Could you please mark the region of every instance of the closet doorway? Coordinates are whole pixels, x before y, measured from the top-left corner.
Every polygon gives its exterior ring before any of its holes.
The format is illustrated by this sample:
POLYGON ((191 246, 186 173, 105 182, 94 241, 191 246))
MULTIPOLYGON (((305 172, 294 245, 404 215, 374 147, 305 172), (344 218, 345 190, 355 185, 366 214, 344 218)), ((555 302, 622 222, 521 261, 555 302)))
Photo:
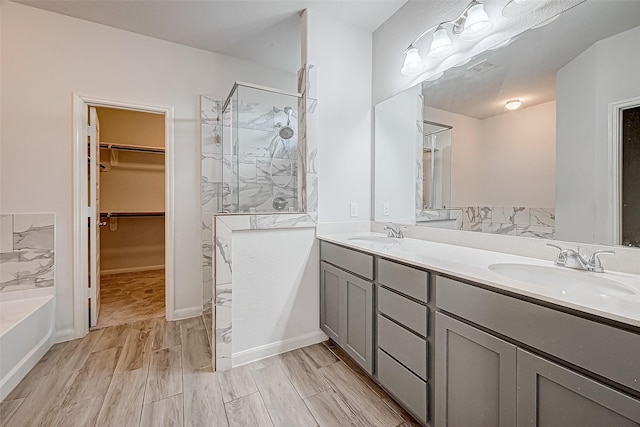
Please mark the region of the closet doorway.
POLYGON ((170 318, 173 311, 172 188, 172 110, 167 108, 143 107, 75 96, 74 101, 77 168, 74 178, 76 209, 76 235, 74 247, 76 266, 74 287, 75 293, 76 335, 83 336, 91 328, 100 328, 155 318, 170 318), (84 165, 79 151, 84 143, 84 165))
POLYGON ((165 156, 164 115, 160 114, 104 107, 89 107, 95 110, 99 147, 97 151, 96 204, 100 213, 96 239, 96 251, 91 251, 92 260, 97 266, 91 269, 91 274, 95 274, 96 302, 90 306, 91 325, 99 328, 165 316, 165 272, 164 268, 165 250, 164 226, 165 206, 165 156))

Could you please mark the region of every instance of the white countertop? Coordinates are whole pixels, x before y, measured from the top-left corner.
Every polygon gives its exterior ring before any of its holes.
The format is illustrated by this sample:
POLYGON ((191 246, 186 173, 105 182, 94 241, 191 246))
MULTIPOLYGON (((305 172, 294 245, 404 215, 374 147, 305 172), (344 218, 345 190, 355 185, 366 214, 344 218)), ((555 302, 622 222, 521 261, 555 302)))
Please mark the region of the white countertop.
POLYGON ((507 291, 630 325, 640 327, 640 276, 610 271, 603 273, 595 273, 569 269, 565 267, 556 267, 552 259, 548 261, 484 250, 409 238, 395 239, 395 243, 374 243, 348 240, 355 237, 370 236, 384 237, 382 233, 361 232, 342 234, 320 234, 316 237, 321 240, 334 243, 394 260, 489 286, 501 290, 507 291), (570 292, 564 293, 559 289, 506 277, 489 269, 490 264, 511 263, 543 266, 572 271, 577 274, 592 275, 613 280, 637 292, 632 295, 611 296, 601 295, 595 292, 570 292))

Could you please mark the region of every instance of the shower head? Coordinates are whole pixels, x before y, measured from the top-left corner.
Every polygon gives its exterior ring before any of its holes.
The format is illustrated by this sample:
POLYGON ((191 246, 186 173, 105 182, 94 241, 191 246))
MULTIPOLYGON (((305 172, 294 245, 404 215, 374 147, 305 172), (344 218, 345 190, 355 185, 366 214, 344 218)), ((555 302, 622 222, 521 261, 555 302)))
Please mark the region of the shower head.
POLYGON ((286 126, 282 126, 279 130, 278 133, 281 138, 285 140, 289 140, 293 137, 294 133, 293 129, 290 127, 290 123, 291 117, 293 110, 292 108, 287 106, 288 107, 284 107, 284 111, 287 116, 287 122, 286 126))
POLYGON ((288 140, 292 138, 294 134, 294 133, 293 129, 289 126, 284 126, 279 129, 278 133, 280 137, 284 140, 288 140))

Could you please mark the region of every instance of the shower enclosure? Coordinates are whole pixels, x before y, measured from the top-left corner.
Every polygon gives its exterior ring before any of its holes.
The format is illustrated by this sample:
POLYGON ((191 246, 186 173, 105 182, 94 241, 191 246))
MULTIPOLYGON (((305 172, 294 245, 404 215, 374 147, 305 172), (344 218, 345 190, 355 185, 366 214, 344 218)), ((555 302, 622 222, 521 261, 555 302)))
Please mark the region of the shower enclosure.
POLYGON ((300 199, 301 174, 303 170, 298 142, 298 123, 301 100, 300 94, 284 92, 276 89, 244 83, 236 82, 222 108, 222 139, 221 174, 222 190, 218 194, 218 205, 223 212, 238 213, 257 213, 302 212, 303 208, 300 199))
POLYGON ((423 209, 444 209, 450 207, 451 169, 451 126, 429 121, 424 121, 423 148, 422 166, 423 170, 423 209))

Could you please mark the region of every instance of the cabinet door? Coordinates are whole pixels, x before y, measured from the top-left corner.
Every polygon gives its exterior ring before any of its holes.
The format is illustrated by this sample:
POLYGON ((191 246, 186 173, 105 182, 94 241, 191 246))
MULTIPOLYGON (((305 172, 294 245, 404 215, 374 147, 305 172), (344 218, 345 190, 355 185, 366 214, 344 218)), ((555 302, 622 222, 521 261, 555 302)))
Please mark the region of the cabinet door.
POLYGON ((436 313, 435 326, 435 427, 448 427, 513 427, 516 423, 516 347, 500 339, 440 313, 436 313))
POLYGON ((340 345, 342 341, 343 321, 344 323, 342 304, 343 296, 342 271, 322 261, 321 265, 320 298, 321 303, 320 314, 321 329, 332 339, 340 345))
POLYGON ((610 426, 623 427, 640 425, 640 401, 582 375, 518 348, 518 365, 517 372, 518 390, 517 394, 518 416, 518 427, 530 426, 545 427, 566 426, 595 427, 610 426))
POLYGON ((344 293, 343 297, 345 318, 343 338, 343 347, 347 353, 369 373, 373 373, 373 284, 350 274, 345 272, 344 274, 344 293))

